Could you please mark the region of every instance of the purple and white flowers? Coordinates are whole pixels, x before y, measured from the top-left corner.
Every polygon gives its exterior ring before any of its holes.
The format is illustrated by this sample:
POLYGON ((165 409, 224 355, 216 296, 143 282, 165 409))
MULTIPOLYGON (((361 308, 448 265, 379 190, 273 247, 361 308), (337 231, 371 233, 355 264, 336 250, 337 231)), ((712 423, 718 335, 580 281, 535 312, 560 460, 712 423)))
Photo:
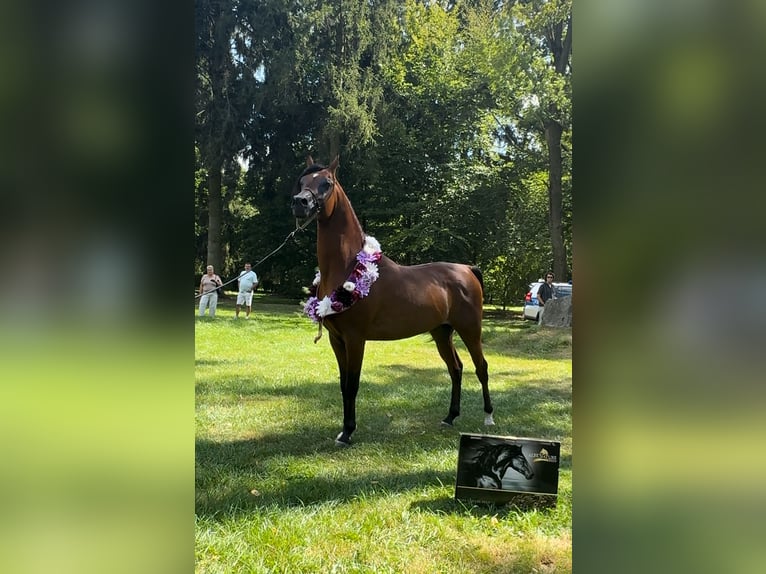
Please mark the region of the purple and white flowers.
POLYGON ((369 295, 371 286, 379 277, 379 271, 377 263, 382 255, 380 245, 376 239, 370 236, 366 236, 363 248, 356 256, 357 263, 347 280, 329 295, 319 300, 316 294, 321 278, 318 271, 310 289, 311 296, 305 304, 304 309, 305 314, 315 322, 319 322, 326 316, 344 311, 351 307, 356 301, 369 295))

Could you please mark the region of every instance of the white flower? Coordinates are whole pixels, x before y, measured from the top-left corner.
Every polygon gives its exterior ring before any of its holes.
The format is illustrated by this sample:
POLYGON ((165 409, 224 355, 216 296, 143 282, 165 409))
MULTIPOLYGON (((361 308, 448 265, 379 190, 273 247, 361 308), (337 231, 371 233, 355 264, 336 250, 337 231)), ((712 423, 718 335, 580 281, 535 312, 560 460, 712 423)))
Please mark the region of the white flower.
POLYGON ((320 273, 318 270, 312 284, 315 286, 318 286, 321 280, 320 273))
POLYGON ((373 254, 377 252, 381 251, 381 247, 378 241, 374 237, 370 236, 366 236, 363 250, 369 254, 373 254))
POLYGON ((317 309, 317 315, 324 318, 328 314, 332 313, 331 302, 329 296, 325 296, 319 303, 317 309))
POLYGON ((366 269, 365 274, 369 279, 371 283, 375 281, 379 278, 379 272, 377 264, 373 263, 366 263, 366 269))
POLYGON ((356 287, 355 283, 354 283, 350 281, 346 281, 343 285, 343 288, 349 292, 353 292, 356 287))

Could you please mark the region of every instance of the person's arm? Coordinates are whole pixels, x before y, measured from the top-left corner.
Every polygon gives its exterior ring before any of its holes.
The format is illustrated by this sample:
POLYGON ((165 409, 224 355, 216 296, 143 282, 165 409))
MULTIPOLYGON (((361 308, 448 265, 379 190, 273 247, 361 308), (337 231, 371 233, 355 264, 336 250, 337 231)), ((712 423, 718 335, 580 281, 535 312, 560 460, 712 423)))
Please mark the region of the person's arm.
POLYGON ((203 291, 203 288, 204 274, 200 282, 199 290, 198 294, 201 295, 202 295, 203 291))

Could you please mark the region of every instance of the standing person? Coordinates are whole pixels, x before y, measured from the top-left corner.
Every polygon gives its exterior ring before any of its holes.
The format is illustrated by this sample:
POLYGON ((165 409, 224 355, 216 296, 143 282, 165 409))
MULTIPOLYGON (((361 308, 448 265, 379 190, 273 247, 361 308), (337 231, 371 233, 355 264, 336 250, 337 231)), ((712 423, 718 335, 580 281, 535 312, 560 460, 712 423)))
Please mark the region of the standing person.
POLYGON ((202 276, 199 288, 199 293, 201 296, 199 306, 199 316, 204 316, 205 309, 209 306, 209 316, 214 318, 216 310, 218 297, 217 288, 222 286, 222 281, 219 276, 214 273, 214 266, 208 265, 206 269, 206 273, 202 276))
POLYGON ((553 283, 554 275, 552 272, 548 272, 545 278, 545 282, 539 287, 537 296, 539 303, 540 309, 539 311, 538 324, 541 324, 543 314, 544 310, 544 306, 549 300, 553 298, 554 294, 552 283, 553 283))
POLYGON ((251 311, 253 293, 258 284, 258 279, 256 273, 252 271, 250 263, 245 263, 245 269, 240 274, 238 280, 238 291, 235 314, 235 318, 239 318, 240 309, 243 304, 246 306, 246 319, 249 319, 251 311))

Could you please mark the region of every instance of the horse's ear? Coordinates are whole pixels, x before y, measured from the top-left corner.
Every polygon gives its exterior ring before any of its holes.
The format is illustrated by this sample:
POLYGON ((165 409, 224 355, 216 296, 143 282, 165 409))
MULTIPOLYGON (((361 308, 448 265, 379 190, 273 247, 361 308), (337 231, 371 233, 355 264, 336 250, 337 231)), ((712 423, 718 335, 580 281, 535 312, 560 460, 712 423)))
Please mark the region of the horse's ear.
POLYGON ((336 156, 328 168, 329 171, 334 174, 339 164, 339 155, 336 155, 336 156))
POLYGON ((306 166, 309 167, 313 165, 314 163, 314 161, 311 155, 308 155, 306 161, 306 166))

